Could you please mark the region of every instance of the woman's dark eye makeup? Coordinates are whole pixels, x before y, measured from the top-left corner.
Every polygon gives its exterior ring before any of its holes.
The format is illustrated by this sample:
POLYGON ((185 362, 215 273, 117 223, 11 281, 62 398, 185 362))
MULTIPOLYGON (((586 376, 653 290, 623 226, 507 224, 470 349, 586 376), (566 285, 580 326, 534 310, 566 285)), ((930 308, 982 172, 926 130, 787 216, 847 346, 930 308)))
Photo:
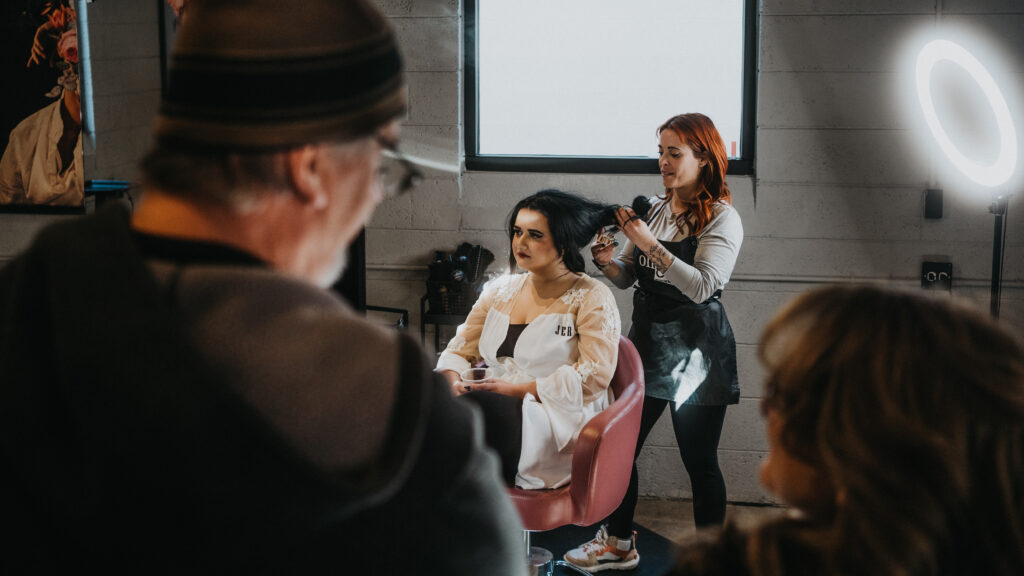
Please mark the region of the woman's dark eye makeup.
MULTIPOLYGON (((539 231, 531 229, 528 232, 531 238, 538 239, 542 238, 543 234, 539 231)), ((513 236, 519 237, 524 233, 519 227, 513 227, 513 236)))

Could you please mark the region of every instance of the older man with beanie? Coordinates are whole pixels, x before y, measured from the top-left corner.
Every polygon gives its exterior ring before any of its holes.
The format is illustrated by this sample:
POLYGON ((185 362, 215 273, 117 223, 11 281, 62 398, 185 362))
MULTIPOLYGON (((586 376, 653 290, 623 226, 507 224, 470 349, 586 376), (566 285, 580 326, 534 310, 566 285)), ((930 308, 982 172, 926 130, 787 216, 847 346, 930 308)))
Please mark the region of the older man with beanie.
POLYGON ((0 495, 7 537, 0 563, 2 573, 49 573, 64 569, 143 573, 336 574, 517 574, 524 571, 519 519, 505 496, 494 455, 482 448, 479 414, 454 400, 411 338, 365 321, 327 289, 342 271, 347 248, 387 192, 400 192, 413 182, 409 164, 394 161, 405 90, 399 52, 387 21, 365 0, 195 0, 177 38, 170 65, 170 84, 155 125, 155 145, 142 164, 144 195, 133 215, 117 208, 51 226, 0 272, 0 423, 0 495))

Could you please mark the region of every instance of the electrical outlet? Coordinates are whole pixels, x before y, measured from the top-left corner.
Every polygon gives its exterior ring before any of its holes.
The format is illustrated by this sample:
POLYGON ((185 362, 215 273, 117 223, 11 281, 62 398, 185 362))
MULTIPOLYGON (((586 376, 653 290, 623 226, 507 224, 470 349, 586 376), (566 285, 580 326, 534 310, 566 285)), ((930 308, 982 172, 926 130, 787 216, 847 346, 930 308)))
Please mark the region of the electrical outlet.
POLYGON ((946 262, 940 262, 924 261, 922 264, 922 271, 921 282, 922 288, 933 290, 942 290, 951 291, 952 285, 952 263, 946 262))
POLYGON ((943 215, 943 189, 928 189, 925 191, 924 214, 925 219, 941 219, 943 215))

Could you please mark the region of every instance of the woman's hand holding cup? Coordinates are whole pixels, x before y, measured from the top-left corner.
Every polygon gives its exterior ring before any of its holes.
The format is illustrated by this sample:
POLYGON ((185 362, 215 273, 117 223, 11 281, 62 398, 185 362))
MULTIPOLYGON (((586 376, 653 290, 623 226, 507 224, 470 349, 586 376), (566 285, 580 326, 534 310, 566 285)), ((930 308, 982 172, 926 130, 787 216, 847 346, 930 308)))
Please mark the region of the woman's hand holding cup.
POLYGON ((464 370, 460 375, 462 380, 456 388, 456 396, 471 391, 487 391, 522 398, 527 390, 523 384, 514 384, 508 381, 497 378, 505 373, 501 365, 493 367, 475 367, 464 370))

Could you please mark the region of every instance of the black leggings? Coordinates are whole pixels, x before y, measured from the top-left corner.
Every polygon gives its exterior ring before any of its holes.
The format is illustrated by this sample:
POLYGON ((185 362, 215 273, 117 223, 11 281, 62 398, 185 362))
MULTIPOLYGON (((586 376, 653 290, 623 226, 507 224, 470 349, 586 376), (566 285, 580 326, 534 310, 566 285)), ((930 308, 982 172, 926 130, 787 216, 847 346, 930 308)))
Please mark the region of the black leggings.
POLYGON ((673 426, 681 458, 690 478, 693 496, 693 512, 696 526, 700 527, 723 524, 726 507, 726 489, 724 479, 718 464, 717 451, 727 406, 676 405, 666 400, 645 396, 640 428, 629 487, 621 504, 607 519, 608 533, 620 538, 631 537, 633 529, 633 517, 638 498, 638 478, 636 460, 649 433, 662 413, 666 405, 670 405, 673 426))
POLYGON ((502 466, 502 477, 508 485, 513 485, 516 477, 522 445, 522 399, 487 391, 466 392, 459 397, 476 403, 483 410, 485 443, 497 452, 502 466))

